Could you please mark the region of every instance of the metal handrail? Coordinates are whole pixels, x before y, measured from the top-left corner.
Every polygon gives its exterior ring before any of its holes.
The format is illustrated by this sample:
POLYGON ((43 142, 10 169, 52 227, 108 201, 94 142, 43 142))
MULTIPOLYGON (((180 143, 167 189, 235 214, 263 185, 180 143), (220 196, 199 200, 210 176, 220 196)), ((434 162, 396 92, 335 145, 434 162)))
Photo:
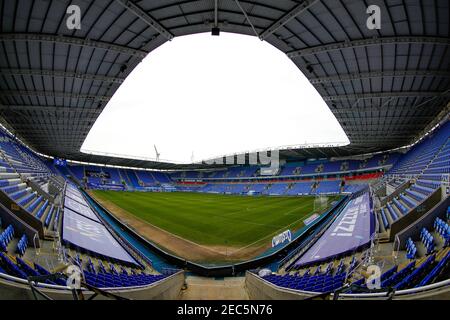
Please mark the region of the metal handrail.
POLYGON ((35 254, 37 257, 40 253, 40 249, 37 245, 37 243, 39 240, 37 234, 35 233, 33 237, 33 245, 35 250, 35 254))

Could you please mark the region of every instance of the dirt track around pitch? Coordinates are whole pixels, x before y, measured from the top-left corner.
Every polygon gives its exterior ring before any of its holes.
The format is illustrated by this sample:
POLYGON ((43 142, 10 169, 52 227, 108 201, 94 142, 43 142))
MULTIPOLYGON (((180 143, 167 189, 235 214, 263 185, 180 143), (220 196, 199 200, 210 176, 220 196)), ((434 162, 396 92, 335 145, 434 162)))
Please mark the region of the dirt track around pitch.
POLYGON ((185 239, 153 225, 148 222, 141 219, 111 202, 96 196, 92 192, 88 192, 90 196, 94 198, 105 208, 119 220, 126 225, 148 240, 154 243, 164 250, 188 260, 199 262, 232 262, 248 260, 255 257, 270 248, 268 240, 265 245, 254 246, 250 246, 242 248, 237 247, 215 246, 211 246, 201 245, 189 240, 185 239))

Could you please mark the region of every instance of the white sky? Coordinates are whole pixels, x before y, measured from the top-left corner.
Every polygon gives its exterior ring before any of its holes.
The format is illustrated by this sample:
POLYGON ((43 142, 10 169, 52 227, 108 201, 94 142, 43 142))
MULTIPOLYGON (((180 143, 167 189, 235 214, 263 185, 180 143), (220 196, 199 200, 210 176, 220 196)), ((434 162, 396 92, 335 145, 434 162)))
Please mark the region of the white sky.
POLYGON ((257 149, 309 143, 348 142, 347 137, 324 101, 302 73, 286 55, 271 45, 254 37, 223 33, 218 37, 213 37, 209 33, 178 37, 153 51, 134 69, 114 95, 94 125, 82 146, 82 150, 99 151, 138 157, 155 157, 154 145, 156 145, 162 159, 179 162, 190 163, 193 152, 195 161, 237 152, 249 151, 257 149))

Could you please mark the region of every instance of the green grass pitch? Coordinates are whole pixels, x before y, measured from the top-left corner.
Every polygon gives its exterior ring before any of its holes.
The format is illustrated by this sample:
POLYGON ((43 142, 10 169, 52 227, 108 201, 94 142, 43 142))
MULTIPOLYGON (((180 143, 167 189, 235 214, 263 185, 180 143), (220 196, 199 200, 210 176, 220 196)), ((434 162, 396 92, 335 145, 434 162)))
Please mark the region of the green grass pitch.
MULTIPOLYGON (((266 237, 268 243, 273 236, 287 229, 296 230, 304 225, 303 220, 312 214, 314 209, 314 197, 276 197, 227 195, 192 193, 168 193, 134 192, 100 191, 98 190, 93 193, 101 199, 106 200, 147 222, 190 241, 203 245, 209 245, 243 247, 254 243, 266 237)), ((330 202, 335 198, 329 197, 330 202)))

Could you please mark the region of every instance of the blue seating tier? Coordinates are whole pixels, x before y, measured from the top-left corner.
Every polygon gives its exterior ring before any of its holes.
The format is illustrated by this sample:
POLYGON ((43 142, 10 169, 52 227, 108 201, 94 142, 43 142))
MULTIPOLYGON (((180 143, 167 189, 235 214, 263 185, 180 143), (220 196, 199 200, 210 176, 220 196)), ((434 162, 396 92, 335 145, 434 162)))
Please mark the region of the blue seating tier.
POLYGON ((86 283, 92 286, 102 288, 124 287, 143 286, 151 284, 161 280, 165 278, 165 275, 153 275, 142 273, 129 275, 123 272, 119 274, 116 270, 116 273, 108 272, 105 269, 103 272, 95 273, 86 270, 83 272, 86 283))
POLYGON ((308 273, 302 276, 292 275, 281 275, 271 274, 262 278, 278 286, 292 289, 297 290, 316 292, 328 292, 333 291, 343 286, 344 281, 347 273, 344 273, 333 276, 325 274, 315 275, 310 275, 308 273))

